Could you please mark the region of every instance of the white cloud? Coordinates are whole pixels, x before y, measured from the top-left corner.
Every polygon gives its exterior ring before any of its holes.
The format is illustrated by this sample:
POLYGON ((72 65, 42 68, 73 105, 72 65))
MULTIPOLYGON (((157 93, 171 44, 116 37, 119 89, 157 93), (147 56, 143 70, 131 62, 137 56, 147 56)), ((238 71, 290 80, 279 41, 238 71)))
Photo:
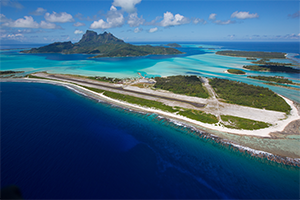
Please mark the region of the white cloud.
POLYGON ((151 28, 149 31, 149 33, 152 33, 157 31, 158 29, 156 26, 155 28, 151 28))
MULTIPOLYGON (((51 29, 61 29, 61 27, 56 25, 55 24, 43 21, 39 24, 35 21, 34 20, 31 16, 24 16, 24 18, 17 19, 16 21, 10 20, 9 20, 5 23, 2 25, 4 26, 18 28, 34 28, 51 29)), ((2 18, 3 16, 0 15, 2 18)))
POLYGON ((84 32, 80 30, 76 30, 75 29, 74 34, 80 34, 84 33, 84 32))
POLYGON ((5 15, 0 13, 0 22, 8 22, 10 20, 8 19, 7 19, 5 15))
POLYGON ((3 24, 3 26, 13 27, 26 28, 39 28, 39 24, 33 20, 34 19, 30 16, 24 16, 24 18, 17 19, 16 21, 10 21, 3 24))
POLYGON ((19 30, 15 30, 12 32, 10 33, 17 34, 26 34, 41 33, 45 31, 40 30, 26 29, 17 29, 19 30))
POLYGON ((5 0, 1 0, 0 2, 0 6, 6 6, 15 8, 20 9, 24 8, 25 7, 16 1, 5 0))
POLYGON ((57 13, 53 11, 53 13, 52 14, 48 13, 44 14, 46 15, 44 16, 47 21, 52 22, 61 22, 59 23, 73 22, 74 20, 72 16, 72 15, 69 14, 65 12, 57 13))
POLYGON ((78 13, 74 16, 80 20, 93 21, 100 19, 96 16, 98 15, 93 15, 93 17, 92 18, 88 16, 89 17, 83 17, 83 14, 79 13, 78 13))
POLYGON ((134 33, 138 33, 142 31, 144 29, 141 29, 137 27, 137 28, 134 29, 134 33))
POLYGON ((162 17, 161 16, 157 16, 156 18, 149 22, 146 22, 145 25, 152 25, 150 26, 158 25, 157 21, 161 19, 162 17))
POLYGON ((40 28, 47 29, 58 29, 62 27, 58 26, 55 24, 43 21, 41 21, 40 26, 40 28))
POLYGON ((6 38, 10 38, 10 39, 18 37, 24 37, 23 34, 18 34, 20 33, 16 34, 5 34, 1 35, 1 37, 6 38))
POLYGON ((133 13, 129 15, 129 18, 127 22, 130 26, 131 27, 135 27, 143 24, 145 20, 144 20, 142 16, 139 18, 137 15, 137 13, 133 13))
POLYGON ((259 16, 257 13, 253 14, 249 14, 249 12, 241 12, 235 11, 237 12, 232 13, 231 18, 243 19, 254 18, 258 18, 259 16))
POLYGON ((107 22, 106 22, 102 19, 95 21, 91 24, 90 28, 95 29, 105 29, 117 27, 121 27, 124 23, 124 19, 123 14, 119 11, 113 6, 111 6, 110 10, 107 15, 107 22))
POLYGON ((293 33, 292 34, 280 35, 273 36, 269 36, 269 39, 273 39, 280 40, 278 39, 283 40, 299 40, 300 38, 300 34, 297 34, 297 35, 293 33))
POLYGON ((202 24, 206 24, 206 21, 203 19, 198 18, 194 18, 193 20, 192 18, 192 22, 195 24, 202 23, 202 24))
POLYGON ((46 11, 47 10, 40 7, 39 8, 38 7, 36 11, 35 9, 35 11, 30 13, 32 15, 43 15, 46 11))
POLYGON ((132 13, 136 12, 136 10, 135 5, 141 2, 141 0, 114 0, 113 5, 113 6, 120 7, 125 11, 128 13, 132 13))
POLYGON ((225 25, 232 24, 236 23, 236 21, 228 20, 224 21, 220 20, 215 20, 214 23, 220 25, 225 25))
POLYGON ((185 24, 189 23, 189 19, 179 14, 176 14, 175 16, 170 12, 166 12, 165 14, 164 12, 164 17, 162 21, 158 24, 164 27, 173 26, 178 25, 185 24))
POLYGON ((289 14, 288 17, 293 18, 299 18, 300 16, 300 10, 292 14, 289 14))
POLYGON ((216 19, 216 15, 218 14, 213 13, 209 15, 209 19, 211 20, 215 20, 216 19))
POLYGON ((24 35, 20 33, 15 33, 17 34, 0 34, 0 39, 3 40, 12 40, 21 41, 21 42, 26 40, 26 36, 25 38, 24 35))
POLYGON ((72 25, 76 27, 85 26, 85 24, 80 22, 77 22, 72 25))

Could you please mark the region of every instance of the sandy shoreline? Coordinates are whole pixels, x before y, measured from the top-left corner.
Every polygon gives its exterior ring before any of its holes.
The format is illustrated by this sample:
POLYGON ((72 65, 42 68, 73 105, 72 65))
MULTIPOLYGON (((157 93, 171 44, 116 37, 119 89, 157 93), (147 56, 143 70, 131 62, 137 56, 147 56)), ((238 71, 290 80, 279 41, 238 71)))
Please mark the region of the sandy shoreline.
MULTIPOLYGON (((128 103, 124 101, 113 99, 104 95, 87 89, 78 85, 70 83, 58 81, 47 80, 29 78, 19 79, 18 80, 26 82, 32 82, 49 83, 61 85, 66 86, 72 86, 72 88, 77 88, 81 90, 85 91, 99 97, 103 100, 105 100, 111 103, 123 106, 128 107, 147 112, 160 114, 160 115, 181 121, 190 123, 199 126, 209 129, 224 132, 235 134, 262 137, 271 137, 268 133, 275 132, 279 132, 283 131, 286 126, 291 122, 300 119, 297 108, 294 105, 292 101, 280 95, 292 108, 290 114, 287 119, 281 120, 277 122, 277 124, 267 128, 256 130, 244 130, 227 128, 220 125, 211 124, 207 124, 202 122, 187 118, 187 117, 175 114, 160 110, 152 108, 144 107, 137 105, 128 103)), ((90 96, 86 92, 85 96, 90 96)), ((12 82, 17 79, 11 79, 12 82)), ((2 80, 0 81, 10 81, 8 80, 2 80)), ((80 93, 82 92, 76 91, 80 93)))
MULTIPOLYGON (((63 86, 68 88, 78 93, 93 99, 104 101, 111 104, 120 106, 120 107, 132 109, 135 111, 140 111, 150 113, 155 113, 167 119, 176 124, 178 121, 180 126, 181 125, 185 126, 186 123, 188 127, 194 128, 193 125, 207 129, 212 130, 234 134, 267 138, 271 137, 268 133, 274 132, 283 131, 286 126, 291 122, 295 120, 299 119, 298 111, 291 100, 283 97, 292 108, 291 113, 287 119, 281 121, 276 125, 268 128, 257 130, 244 130, 232 129, 210 124, 206 124, 195 120, 190 119, 186 117, 151 108, 142 107, 142 106, 135 105, 108 97, 102 94, 91 91, 83 87, 70 83, 57 81, 27 78, 23 79, 7 79, 5 80, 1 79, 1 82, 32 82, 45 83, 63 86)), ((250 151, 251 148, 242 146, 234 143, 227 143, 236 148, 242 151, 248 151, 250 152, 251 155, 256 155, 260 157, 263 155, 267 158, 271 156, 273 160, 275 155, 271 153, 257 150, 253 149, 250 151)), ((289 164, 300 166, 300 160, 297 158, 287 158, 291 163, 289 164)), ((286 163, 287 160, 283 157, 277 156, 277 162, 281 162, 286 163)), ((204 131, 198 129, 199 133, 204 131)), ((225 141, 220 143, 226 144, 225 141)), ((214 135, 211 136, 214 137, 214 135)))

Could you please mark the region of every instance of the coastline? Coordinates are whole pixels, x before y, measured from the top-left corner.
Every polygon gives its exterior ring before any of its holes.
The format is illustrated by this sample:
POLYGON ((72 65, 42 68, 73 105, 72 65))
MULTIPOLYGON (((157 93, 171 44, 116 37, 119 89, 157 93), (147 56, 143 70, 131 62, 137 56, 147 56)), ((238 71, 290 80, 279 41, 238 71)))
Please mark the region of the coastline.
POLYGON ((267 158, 269 160, 288 165, 291 165, 300 167, 300 156, 296 157, 289 157, 285 155, 276 154, 271 151, 263 151, 255 148, 251 148, 251 145, 241 145, 234 141, 229 140, 218 135, 214 134, 214 131, 221 132, 242 136, 246 136, 269 139, 273 137, 268 133, 274 132, 283 131, 286 126, 291 122, 297 120, 298 112, 297 108, 294 106, 292 101, 282 96, 291 106, 292 110, 289 118, 281 121, 282 122, 272 127, 267 128, 258 130, 251 131, 247 130, 243 130, 231 129, 204 123, 181 116, 170 113, 152 108, 148 108, 113 99, 102 94, 94 92, 75 84, 65 82, 57 81, 27 78, 23 78, 19 79, 1 79, 1 82, 31 82, 51 84, 62 86, 67 88, 73 91, 89 98, 102 101, 112 105, 118 106, 124 109, 129 109, 129 111, 144 113, 153 113, 157 114, 159 118, 163 118, 173 123, 178 126, 183 126, 188 128, 199 133, 199 136, 202 137, 209 138, 223 145, 228 146, 242 152, 247 152, 252 156, 263 158, 267 158))

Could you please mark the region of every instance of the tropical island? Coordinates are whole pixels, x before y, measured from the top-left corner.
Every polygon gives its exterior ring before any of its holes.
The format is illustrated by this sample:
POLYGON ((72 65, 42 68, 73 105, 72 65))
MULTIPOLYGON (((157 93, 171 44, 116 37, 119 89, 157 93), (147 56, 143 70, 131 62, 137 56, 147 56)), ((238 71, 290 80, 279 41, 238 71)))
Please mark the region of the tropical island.
POLYGON ((254 71, 259 71, 272 72, 276 72, 293 73, 300 73, 300 69, 298 69, 283 65, 246 65, 242 68, 254 71))
POLYGON ((263 83, 265 84, 274 86, 287 88, 300 91, 300 88, 296 87, 292 87, 291 85, 295 85, 299 86, 300 84, 298 83, 296 83, 290 80, 280 76, 247 76, 247 78, 255 79, 264 81, 263 83))
POLYGON ((51 53, 74 54, 89 54, 94 55, 90 58, 109 57, 132 57, 136 56, 157 55, 163 55, 182 54, 183 52, 173 48, 168 48, 159 46, 143 45, 139 46, 126 43, 122 40, 115 37, 113 34, 105 32, 102 34, 98 34, 93 31, 87 30, 85 34, 82 37, 80 41, 74 44, 70 41, 66 42, 57 42, 41 47, 28 50, 21 51, 21 53, 51 53))
POLYGON ((294 84, 293 81, 290 80, 283 77, 275 76, 247 76, 247 78, 250 78, 260 80, 271 82, 285 84, 294 84))
POLYGON ((48 81, 65 85, 71 87, 82 92, 93 92, 92 98, 100 97, 110 102, 149 112, 153 112, 201 126, 209 129, 223 131, 231 133, 264 137, 270 137, 269 132, 282 131, 287 124, 299 118, 295 107, 292 102, 278 95, 267 88, 260 87, 239 82, 216 78, 211 79, 195 76, 182 76, 156 77, 153 79, 143 77, 134 80, 130 79, 119 79, 95 76, 91 77, 86 76, 40 73, 36 73, 28 76, 29 80, 35 80, 48 81), (144 83, 137 87, 138 83, 144 83))
POLYGON ((235 69, 229 69, 224 72, 226 72, 232 74, 237 74, 240 75, 245 74, 247 73, 241 70, 235 69))
POLYGON ((278 52, 270 52, 252 51, 237 51, 230 50, 226 51, 217 51, 216 54, 219 55, 229 56, 238 57, 243 57, 250 58, 248 57, 255 58, 259 58, 276 59, 285 59, 286 57, 285 58, 286 53, 278 52))
POLYGON ((247 60, 256 60, 257 58, 261 58, 260 60, 256 61, 254 61, 250 62, 256 65, 244 65, 243 68, 249 70, 255 71, 274 72, 295 73, 300 73, 300 69, 294 68, 291 66, 294 64, 289 63, 269 62, 270 60, 268 59, 286 59, 285 55, 287 55, 285 53, 277 52, 262 52, 242 51, 219 51, 215 53, 219 55, 238 57, 246 57, 247 60))
POLYGON ((263 58, 264 59, 261 59, 257 61, 253 61, 250 63, 257 64, 266 65, 279 66, 283 66, 287 65, 291 66, 294 64, 290 63, 286 63, 272 62, 268 62, 271 60, 267 59, 263 58))
POLYGON ((165 46, 172 47, 178 47, 178 48, 182 46, 176 43, 170 43, 165 46))

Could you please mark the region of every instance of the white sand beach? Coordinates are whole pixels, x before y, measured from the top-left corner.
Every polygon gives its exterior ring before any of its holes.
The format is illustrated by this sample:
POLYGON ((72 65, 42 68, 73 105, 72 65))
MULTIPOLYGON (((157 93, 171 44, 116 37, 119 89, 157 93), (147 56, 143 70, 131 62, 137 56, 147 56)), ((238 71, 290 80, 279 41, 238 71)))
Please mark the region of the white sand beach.
MULTIPOLYGON (((70 83, 52 80, 46 80, 29 78, 25 78, 24 81, 28 81, 45 83, 49 83, 61 85, 71 88, 77 92, 87 96, 93 95, 94 99, 96 95, 100 100, 104 100, 110 103, 114 104, 128 108, 132 108, 141 111, 155 113, 161 115, 168 118, 175 119, 179 121, 186 122, 199 126, 209 129, 224 132, 235 134, 262 137, 271 137, 269 133, 274 132, 278 132, 283 131, 286 126, 293 121, 300 119, 300 117, 297 109, 292 101, 284 97, 282 97, 291 107, 291 111, 289 115, 288 115, 286 119, 277 120, 275 125, 267 128, 256 130, 243 130, 227 128, 220 125, 210 124, 204 123, 176 114, 151 108, 144 107, 137 105, 132 104, 122 101, 111 98, 99 93, 92 91, 80 86, 70 83)), ((252 117, 255 118, 255 116, 252 117)), ((258 113, 261 114, 263 113, 258 113)))

